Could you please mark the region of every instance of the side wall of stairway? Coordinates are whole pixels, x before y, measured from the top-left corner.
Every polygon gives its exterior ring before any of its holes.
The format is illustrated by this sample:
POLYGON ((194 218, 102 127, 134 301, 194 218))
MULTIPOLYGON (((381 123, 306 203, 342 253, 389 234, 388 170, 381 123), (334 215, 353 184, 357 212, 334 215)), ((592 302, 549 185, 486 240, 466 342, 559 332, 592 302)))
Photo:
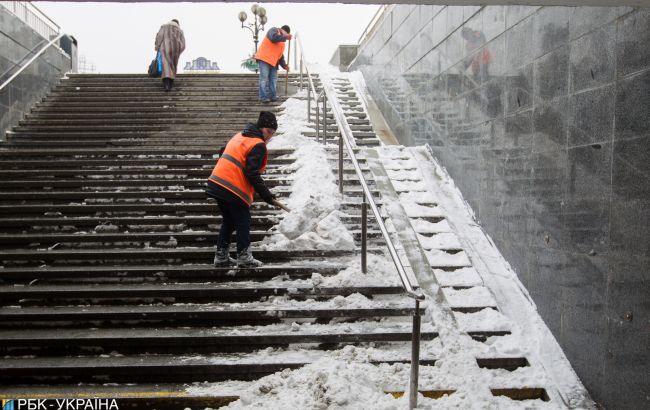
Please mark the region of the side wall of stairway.
POLYGON ((648 330, 650 279, 650 135, 650 9, 502 6, 458 7, 398 5, 389 7, 359 47, 358 57, 349 70, 361 70, 370 91, 400 142, 406 145, 429 144, 473 208, 480 221, 519 276, 592 396, 607 408, 626 409, 644 408, 650 404, 647 371, 650 358, 648 330))
MULTIPOLYGON (((44 96, 72 66, 72 58, 61 49, 53 46, 38 58, 6 87, 0 91, 0 140, 4 139, 6 131, 20 120, 38 100, 44 96)), ((8 10, 0 5, 0 84, 4 83, 8 78, 16 72, 14 65, 26 57, 26 61, 32 57, 31 50, 45 40, 42 36, 8 10)))

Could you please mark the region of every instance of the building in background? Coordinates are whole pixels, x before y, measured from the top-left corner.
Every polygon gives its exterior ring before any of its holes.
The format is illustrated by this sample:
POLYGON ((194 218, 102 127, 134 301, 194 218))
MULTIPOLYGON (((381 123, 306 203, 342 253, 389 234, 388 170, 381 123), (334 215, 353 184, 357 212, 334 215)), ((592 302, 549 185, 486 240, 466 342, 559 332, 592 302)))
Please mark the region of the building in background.
POLYGON ((184 73, 216 73, 220 72, 217 62, 213 62, 203 57, 198 57, 197 59, 187 62, 184 68, 184 73))

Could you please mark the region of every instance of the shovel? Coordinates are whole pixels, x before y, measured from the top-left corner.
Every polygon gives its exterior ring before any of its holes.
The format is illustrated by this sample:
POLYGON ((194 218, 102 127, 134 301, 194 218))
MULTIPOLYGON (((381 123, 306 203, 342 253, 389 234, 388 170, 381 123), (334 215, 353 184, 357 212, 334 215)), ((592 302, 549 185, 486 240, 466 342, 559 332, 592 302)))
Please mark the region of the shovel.
POLYGON ((280 208, 289 213, 290 212, 291 212, 290 208, 289 208, 285 205, 279 201, 275 199, 272 200, 273 205, 274 205, 280 208))

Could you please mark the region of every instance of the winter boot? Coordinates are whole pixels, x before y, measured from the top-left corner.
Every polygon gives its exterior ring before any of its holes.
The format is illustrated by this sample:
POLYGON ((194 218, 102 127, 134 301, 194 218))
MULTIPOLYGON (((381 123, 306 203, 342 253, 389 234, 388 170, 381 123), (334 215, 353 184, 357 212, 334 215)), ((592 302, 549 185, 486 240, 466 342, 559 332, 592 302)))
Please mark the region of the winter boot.
POLYGON ((217 248, 215 253, 214 262, 214 267, 223 267, 227 266, 234 265, 237 261, 229 256, 229 248, 217 248))
POLYGON ((252 251, 250 247, 248 247, 239 252, 237 259, 237 267, 258 267, 263 265, 263 263, 252 256, 252 251))

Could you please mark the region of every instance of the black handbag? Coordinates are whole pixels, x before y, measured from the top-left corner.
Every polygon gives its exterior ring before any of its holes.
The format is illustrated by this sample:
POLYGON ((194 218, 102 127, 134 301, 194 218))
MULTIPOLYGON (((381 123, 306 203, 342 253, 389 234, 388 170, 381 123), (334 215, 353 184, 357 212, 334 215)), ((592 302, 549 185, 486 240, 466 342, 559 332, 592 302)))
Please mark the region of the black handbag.
POLYGON ((148 70, 148 75, 153 78, 160 77, 162 74, 162 57, 160 51, 158 51, 156 55, 156 57, 150 64, 148 70))
POLYGON ((153 59, 150 64, 148 69, 148 73, 149 77, 155 78, 158 77, 157 63, 156 59, 153 59))

